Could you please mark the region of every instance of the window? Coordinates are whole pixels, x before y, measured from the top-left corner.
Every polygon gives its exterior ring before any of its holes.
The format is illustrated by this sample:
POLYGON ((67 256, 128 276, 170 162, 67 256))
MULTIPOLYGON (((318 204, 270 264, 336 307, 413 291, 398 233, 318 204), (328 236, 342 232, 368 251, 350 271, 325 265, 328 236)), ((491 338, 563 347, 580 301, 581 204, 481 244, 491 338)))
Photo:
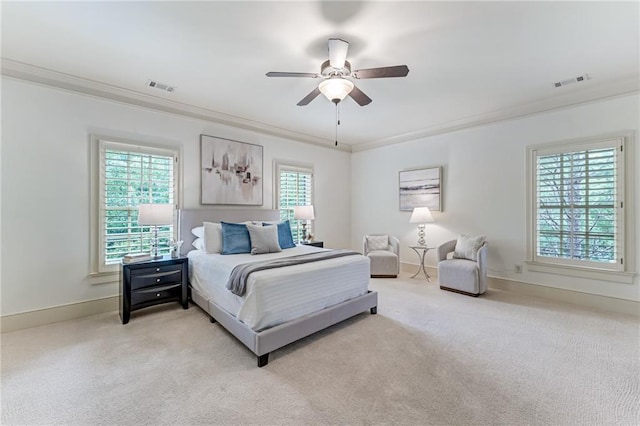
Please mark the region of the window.
POLYGON ((622 272, 626 270, 625 235, 625 177, 625 159, 626 149, 624 136, 606 139, 540 146, 529 148, 529 157, 531 190, 530 239, 531 259, 534 263, 579 268, 587 268, 622 272))
MULTIPOLYGON (((121 259, 126 253, 139 252, 150 252, 153 233, 153 227, 147 226, 142 227, 137 224, 138 205, 142 203, 163 203, 177 204, 177 188, 178 154, 173 150, 102 140, 98 140, 99 169, 97 207, 98 225, 97 248, 97 272, 107 272, 115 270, 121 259)), ((159 246, 158 250, 160 254, 169 254, 168 241, 174 238, 174 225, 158 227, 159 246)))
MULTIPOLYGON (((282 220, 290 220, 293 237, 295 242, 299 242, 303 239, 302 230, 302 221, 294 220, 294 207, 304 205, 313 205, 313 169, 309 166, 305 166, 277 163, 276 168, 276 207, 280 212, 280 216, 282 220)), ((307 232, 313 232, 311 225, 307 227, 307 232)))

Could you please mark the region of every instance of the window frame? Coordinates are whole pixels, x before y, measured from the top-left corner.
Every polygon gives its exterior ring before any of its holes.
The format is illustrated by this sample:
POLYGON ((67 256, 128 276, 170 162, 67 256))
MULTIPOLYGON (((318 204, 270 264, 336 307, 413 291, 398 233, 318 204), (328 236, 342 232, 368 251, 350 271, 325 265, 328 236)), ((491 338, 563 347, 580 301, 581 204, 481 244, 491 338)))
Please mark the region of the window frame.
POLYGON ((532 271, 574 276, 623 283, 632 284, 635 270, 635 253, 634 188, 634 132, 619 132, 613 134, 554 142, 550 143, 528 146, 527 155, 527 269, 532 271), (616 239, 619 247, 615 269, 609 264, 598 265, 598 262, 546 257, 537 255, 537 173, 537 158, 542 155, 574 152, 599 146, 604 144, 615 145, 619 151, 616 182, 617 190, 617 223, 619 227, 616 233, 616 239))
MULTIPOLYGON (((107 264, 104 260, 105 254, 104 247, 105 239, 103 230, 105 213, 102 207, 104 194, 103 190, 104 180, 104 164, 103 157, 106 147, 147 154, 174 156, 173 181, 173 202, 177 211, 182 206, 182 149, 176 144, 160 144, 153 140, 141 138, 137 139, 115 136, 91 134, 90 138, 91 166, 92 170, 91 179, 91 186, 90 209, 91 213, 90 226, 90 269, 89 276, 98 278, 96 283, 101 283, 100 277, 105 276, 105 282, 110 282, 109 277, 119 272, 120 264, 107 264)), ((177 239, 178 226, 176 213, 172 227, 172 238, 177 239)))
MULTIPOLYGON (((311 176, 311 185, 310 204, 314 206, 315 186, 315 179, 314 168, 312 164, 308 164, 282 160, 276 160, 274 168, 275 172, 274 181, 274 205, 276 210, 280 211, 281 187, 280 188, 281 179, 281 175, 283 171, 299 173, 309 173, 311 176)), ((307 228, 307 233, 313 233, 314 225, 313 226, 314 221, 311 221, 307 228)), ((296 231, 294 236, 294 242, 298 243, 302 240, 298 236, 296 231)), ((297 230, 298 226, 297 222, 295 228, 297 230)))

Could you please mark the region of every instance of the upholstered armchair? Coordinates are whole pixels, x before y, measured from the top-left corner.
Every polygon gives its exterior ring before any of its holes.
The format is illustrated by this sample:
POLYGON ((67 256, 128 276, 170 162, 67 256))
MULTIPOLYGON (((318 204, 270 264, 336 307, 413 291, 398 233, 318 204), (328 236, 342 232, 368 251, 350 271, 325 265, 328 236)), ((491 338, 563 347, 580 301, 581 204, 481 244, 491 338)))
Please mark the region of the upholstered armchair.
POLYGON ((363 245, 364 255, 370 259, 370 274, 372 278, 385 277, 391 277, 395 278, 399 273, 399 261, 400 257, 399 240, 395 237, 385 234, 370 234, 363 237, 363 245))
POLYGON ((438 268, 438 278, 441 289, 460 293, 472 296, 477 296, 484 293, 487 289, 487 244, 484 240, 484 237, 469 237, 462 235, 456 240, 452 240, 444 243, 437 248, 438 268), (447 254, 454 252, 453 257, 449 258, 447 254))

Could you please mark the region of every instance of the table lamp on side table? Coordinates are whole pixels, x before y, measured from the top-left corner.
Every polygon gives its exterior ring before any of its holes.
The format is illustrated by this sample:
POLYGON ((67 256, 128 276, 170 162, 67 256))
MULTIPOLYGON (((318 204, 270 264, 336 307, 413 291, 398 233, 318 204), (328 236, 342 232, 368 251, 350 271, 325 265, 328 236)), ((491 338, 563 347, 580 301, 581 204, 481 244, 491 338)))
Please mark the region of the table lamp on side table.
POLYGON ((154 230, 152 246, 152 259, 158 259, 162 258, 162 255, 158 255, 158 226, 164 226, 173 224, 174 214, 174 209, 173 204, 140 204, 138 212, 138 225, 145 226, 153 226, 154 230))
POLYGON ((426 246, 425 235, 425 223, 429 223, 434 222, 433 217, 428 207, 415 207, 410 218, 410 223, 418 223, 418 246, 426 246))
POLYGON ((294 219, 298 220, 302 220, 302 224, 303 242, 308 242, 308 236, 306 226, 307 228, 307 221, 316 219, 315 218, 313 205, 305 205, 303 206, 298 206, 294 207, 294 219))

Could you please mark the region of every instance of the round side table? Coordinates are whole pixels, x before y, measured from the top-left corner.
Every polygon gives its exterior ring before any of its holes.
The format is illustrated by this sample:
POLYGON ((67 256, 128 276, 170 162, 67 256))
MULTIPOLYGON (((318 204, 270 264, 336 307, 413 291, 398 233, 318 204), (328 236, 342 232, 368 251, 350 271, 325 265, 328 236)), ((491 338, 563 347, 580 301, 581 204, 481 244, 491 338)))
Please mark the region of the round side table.
POLYGON ((420 262, 418 270, 411 278, 414 278, 420 274, 422 271, 427 279, 430 283, 431 281, 430 277, 426 270, 425 265, 425 257, 427 252, 434 247, 420 246, 410 246, 410 248, 414 250, 419 258, 420 262))

